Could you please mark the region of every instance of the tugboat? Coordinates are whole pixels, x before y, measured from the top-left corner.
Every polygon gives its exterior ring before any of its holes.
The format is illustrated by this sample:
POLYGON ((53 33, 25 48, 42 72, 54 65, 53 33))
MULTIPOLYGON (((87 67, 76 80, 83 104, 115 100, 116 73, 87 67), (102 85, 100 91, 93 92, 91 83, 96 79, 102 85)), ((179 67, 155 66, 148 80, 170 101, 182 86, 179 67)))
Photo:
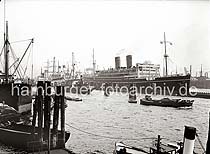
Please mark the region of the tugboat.
POLYGON ((143 148, 139 148, 128 145, 127 145, 122 142, 115 143, 115 146, 113 154, 193 154, 195 137, 196 135, 196 128, 193 127, 185 126, 184 138, 183 143, 181 142, 174 145, 175 144, 168 143, 170 144, 165 144, 161 142, 160 135, 158 135, 158 138, 154 144, 149 149, 149 151, 145 151, 143 148))
POLYGON ((164 107, 176 107, 174 108, 183 107, 191 107, 193 104, 194 100, 191 100, 177 99, 164 98, 160 99, 152 99, 151 96, 146 95, 145 98, 141 99, 140 100, 140 104, 145 105, 159 106, 164 107))

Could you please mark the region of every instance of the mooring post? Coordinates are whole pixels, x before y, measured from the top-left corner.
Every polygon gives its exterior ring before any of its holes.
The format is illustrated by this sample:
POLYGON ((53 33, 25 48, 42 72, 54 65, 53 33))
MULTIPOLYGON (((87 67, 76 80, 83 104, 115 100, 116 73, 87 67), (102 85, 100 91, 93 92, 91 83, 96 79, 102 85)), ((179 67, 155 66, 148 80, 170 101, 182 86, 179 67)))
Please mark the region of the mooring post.
POLYGON ((43 121, 43 96, 44 82, 42 81, 38 81, 37 86, 38 94, 37 98, 38 96, 38 102, 37 100, 38 106, 38 133, 40 144, 42 144, 43 138, 43 127, 42 129, 43 121))
POLYGON ((48 154, 50 153, 50 143, 51 139, 50 132, 51 134, 50 129, 50 122, 51 118, 50 120, 51 115, 50 111, 52 110, 50 110, 51 104, 51 82, 49 81, 45 81, 44 99, 44 139, 48 141, 48 154))
POLYGON ((132 103, 137 102, 136 97, 136 88, 135 84, 130 84, 129 89, 129 98, 128 102, 134 102, 132 103))
POLYGON ((33 117, 32 122, 33 130, 32 134, 33 132, 33 138, 35 141, 35 137, 36 125, 37 114, 38 108, 38 97, 36 94, 35 100, 33 106, 33 117))
POLYGON ((59 111, 59 106, 60 102, 59 104, 60 99, 58 98, 61 96, 56 95, 60 93, 59 91, 61 90, 61 88, 59 89, 58 86, 56 86, 55 91, 55 96, 54 105, 53 120, 53 147, 56 147, 57 146, 58 138, 58 127, 59 111))
POLYGON ((109 96, 109 93, 108 84, 107 81, 104 85, 104 94, 105 96, 109 96))
POLYGON ((206 148, 206 154, 210 153, 210 111, 209 113, 209 122, 208 135, 207 143, 206 148))
POLYGON ((64 86, 61 86, 61 94, 60 101, 61 105, 60 103, 61 109, 61 136, 62 138, 61 137, 62 143, 62 147, 65 147, 65 100, 64 99, 65 95, 64 86))
POLYGON ((32 126, 35 127, 36 125, 37 112, 38 98, 36 95, 35 100, 33 106, 33 113, 32 126))
POLYGON ((160 135, 158 135, 157 146, 157 154, 161 153, 160 152, 160 135))

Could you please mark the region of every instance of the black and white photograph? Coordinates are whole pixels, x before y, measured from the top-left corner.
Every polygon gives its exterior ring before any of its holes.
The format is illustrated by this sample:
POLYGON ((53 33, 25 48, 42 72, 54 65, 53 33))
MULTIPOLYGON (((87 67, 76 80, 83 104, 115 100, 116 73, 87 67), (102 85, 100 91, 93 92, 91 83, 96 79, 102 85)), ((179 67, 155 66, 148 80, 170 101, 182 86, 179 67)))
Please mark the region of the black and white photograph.
POLYGON ((0 0, 0 154, 210 154, 210 0, 205 0, 0 0))

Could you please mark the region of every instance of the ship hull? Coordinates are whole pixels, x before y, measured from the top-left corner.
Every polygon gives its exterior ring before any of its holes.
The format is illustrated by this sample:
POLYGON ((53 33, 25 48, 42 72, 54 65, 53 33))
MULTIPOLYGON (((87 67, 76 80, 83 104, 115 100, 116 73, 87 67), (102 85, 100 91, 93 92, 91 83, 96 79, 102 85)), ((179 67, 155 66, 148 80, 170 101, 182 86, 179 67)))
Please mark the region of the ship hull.
POLYGON ((121 91, 126 89, 121 87, 127 87, 128 89, 130 84, 135 84, 138 92, 142 94, 146 94, 163 95, 172 95, 185 96, 189 96, 190 80, 190 75, 186 75, 184 76, 173 76, 156 78, 153 80, 142 79, 136 78, 115 77, 97 77, 99 76, 93 77, 86 77, 83 79, 98 90, 103 90, 103 84, 106 83, 115 91, 121 91))
MULTIPOLYGON (((36 126, 35 131, 34 135, 33 132, 34 127, 29 125, 12 125, 8 127, 0 127, 0 133, 1 139, 0 137, 0 142, 6 145, 8 145, 19 149, 24 150, 28 152, 39 151, 41 147, 42 149, 43 150, 47 150, 47 144, 45 144, 41 146, 41 143, 39 142, 38 133, 38 129, 36 126)), ((58 143, 56 147, 51 147, 52 149, 61 148, 62 148, 62 144, 60 142, 59 144, 61 137, 61 131, 58 131, 58 143)), ((71 133, 67 132, 65 134, 65 141, 66 143, 69 138, 71 133)), ((50 144, 53 145, 53 143, 50 144)), ((52 140, 50 141, 53 142, 52 140)), ((52 139, 52 137, 50 138, 52 139)))
POLYGON ((12 107, 20 113, 29 112, 31 111, 32 104, 31 87, 29 84, 18 84, 10 83, 6 84, 7 83, 0 85, 0 102, 3 102, 8 105, 12 107))

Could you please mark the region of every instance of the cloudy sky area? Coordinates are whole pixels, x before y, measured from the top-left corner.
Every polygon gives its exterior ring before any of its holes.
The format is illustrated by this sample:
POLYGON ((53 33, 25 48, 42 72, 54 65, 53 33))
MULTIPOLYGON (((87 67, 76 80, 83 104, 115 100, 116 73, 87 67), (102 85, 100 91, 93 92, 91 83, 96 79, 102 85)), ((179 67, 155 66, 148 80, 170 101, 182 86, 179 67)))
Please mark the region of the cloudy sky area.
MULTIPOLYGON (((35 39, 33 50, 33 61, 36 74, 40 72, 41 67, 45 66, 47 59, 51 60, 55 56, 62 64, 71 63, 71 53, 74 52, 78 67, 82 70, 86 67, 91 67, 92 55, 92 49, 95 48, 95 56, 97 65, 101 69, 110 67, 114 67, 114 56, 121 56, 122 65, 125 65, 125 57, 128 53, 133 55, 133 63, 142 62, 149 59, 152 63, 163 64, 163 59, 164 49, 160 42, 163 38, 163 32, 166 31, 167 40, 171 41, 173 45, 166 48, 170 57, 169 64, 169 72, 175 72, 176 65, 179 72, 183 72, 185 65, 188 69, 191 64, 193 67, 193 72, 198 71, 202 63, 205 71, 210 71, 210 9, 209 1, 148 1, 150 2, 132 0, 134 1, 118 0, 110 1, 102 0, 80 1, 54 0, 50 1, 44 0, 29 0, 31 1, 23 0, 16 1, 14 0, 7 0, 6 5, 6 18, 9 22, 9 35, 10 41, 22 40, 34 37, 35 39)), ((0 43, 2 46, 3 37, 3 2, 0 2, 0 33, 2 37, 0 37, 0 43)), ((17 52, 22 53, 24 49, 17 48, 17 52)))

